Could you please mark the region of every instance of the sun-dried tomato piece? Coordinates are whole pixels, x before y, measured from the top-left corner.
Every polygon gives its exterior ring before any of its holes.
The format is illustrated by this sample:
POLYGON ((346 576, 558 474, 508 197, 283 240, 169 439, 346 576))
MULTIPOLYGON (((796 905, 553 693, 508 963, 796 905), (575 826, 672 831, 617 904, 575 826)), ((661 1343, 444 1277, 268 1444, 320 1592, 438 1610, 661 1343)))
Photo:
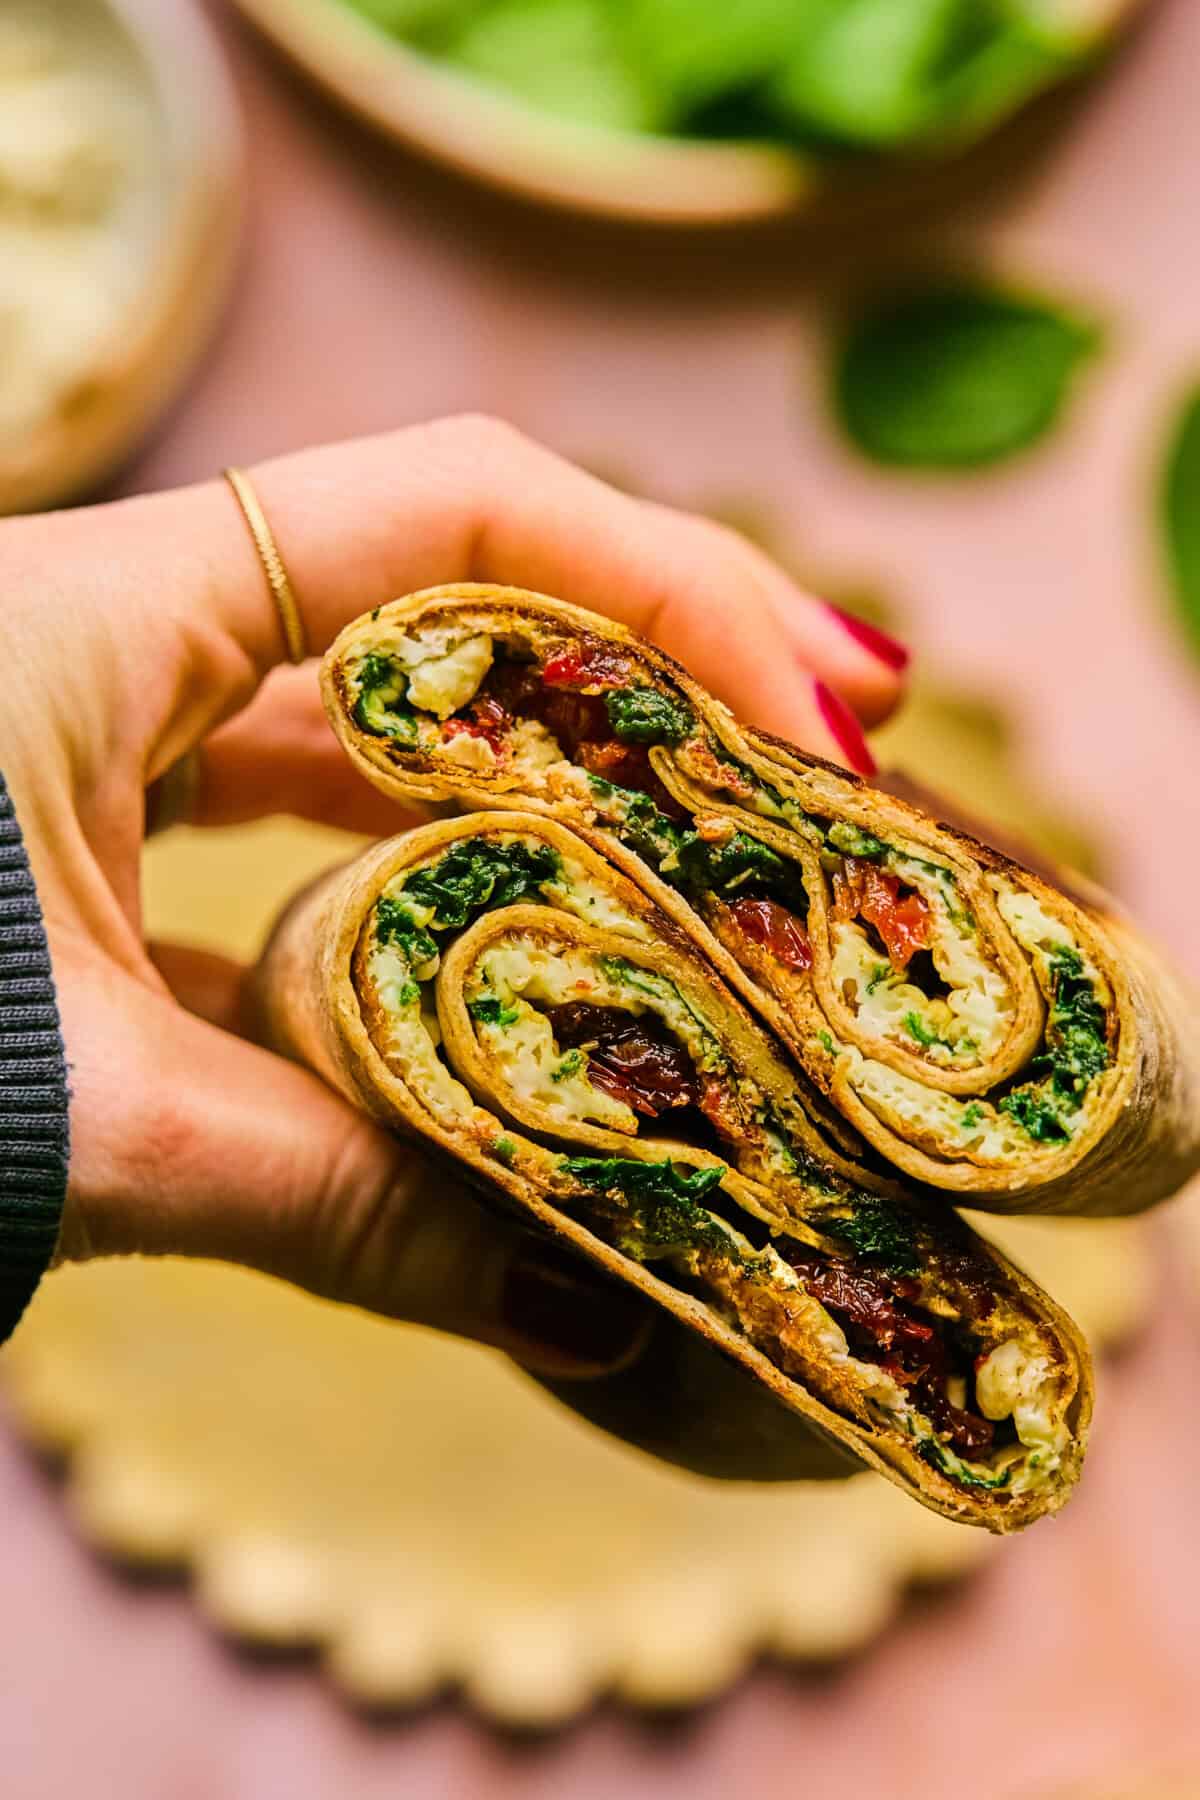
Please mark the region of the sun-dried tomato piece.
POLYGON ((587 1075, 592 1084, 649 1118, 697 1102, 700 1092, 696 1070, 685 1049, 675 1041, 663 1023, 651 1015, 632 1015, 617 1008, 607 1008, 584 1002, 573 1002, 547 1010, 555 1039, 561 1049, 586 1047, 588 1055, 587 1075))
POLYGON ((471 702, 465 715, 453 717, 446 721, 443 730, 445 739, 466 735, 486 740, 497 757, 501 755, 504 745, 504 737, 512 722, 509 713, 499 700, 490 695, 481 695, 471 702))
POLYGON ((493 665, 473 706, 478 706, 481 699, 499 706, 510 720, 533 719, 542 723, 558 742, 566 756, 573 759, 580 742, 609 739, 612 735, 603 699, 576 692, 566 687, 548 688, 543 685, 542 674, 535 666, 505 659, 493 665))
POLYGON ((603 638, 584 635, 570 648, 557 652, 548 658, 541 671, 542 682, 548 687, 618 686, 630 683, 636 676, 636 668, 627 654, 618 650, 603 638))
POLYGON ((728 1138, 735 1136, 742 1123, 734 1097, 726 1083, 711 1075, 701 1077, 698 1105, 701 1112, 713 1126, 721 1137, 728 1138))
POLYGON ((915 953, 927 946, 929 937, 929 907, 923 896, 912 890, 903 890, 899 879, 866 859, 847 856, 833 877, 833 917, 844 920, 861 917, 877 930, 897 971, 903 972, 915 953))
POLYGON ((496 717, 495 735, 455 720, 447 736, 471 729, 473 735, 487 736, 499 755, 505 734, 517 719, 533 719, 544 725, 569 760, 616 785, 647 794, 667 817, 678 822, 687 816, 653 771, 646 746, 620 743, 613 734, 603 696, 583 693, 577 689, 603 679, 628 680, 627 659, 620 658, 603 640, 584 640, 579 648, 552 657, 543 668, 503 657, 493 664, 478 695, 466 712, 467 719, 496 717))
POLYGON ((911 1313, 893 1294, 885 1272, 810 1255, 798 1244, 793 1251, 781 1251, 812 1295, 866 1334, 875 1348, 885 1351, 904 1346, 926 1350, 935 1338, 934 1328, 911 1313))
POLYGON ((537 716, 529 710, 543 693, 541 673, 536 664, 520 662, 503 656, 494 662, 486 675, 479 694, 494 699, 513 717, 537 716))
POLYGON ((569 758, 573 759, 581 743, 602 741, 611 737, 611 730, 602 698, 565 690, 545 691, 540 700, 537 714, 569 758))
POLYGON ((957 1407, 948 1399, 947 1382, 953 1373, 970 1376, 969 1359, 948 1340, 941 1323, 919 1317, 909 1301, 919 1290, 915 1281, 889 1276, 886 1271, 823 1258, 798 1245, 790 1250, 778 1242, 776 1247, 795 1270, 807 1291, 840 1320, 857 1354, 879 1363, 928 1416, 936 1431, 965 1456, 985 1452, 993 1443, 994 1425, 970 1409, 957 1407))
POLYGON ((584 665, 580 657, 573 652, 563 652, 549 658, 542 670, 542 679, 545 686, 580 686, 584 679, 584 665))
POLYGON ((786 966, 799 971, 809 970, 812 965, 811 945, 804 924, 784 906, 770 899, 746 897, 732 902, 730 910, 739 928, 748 938, 766 948, 775 958, 786 966))

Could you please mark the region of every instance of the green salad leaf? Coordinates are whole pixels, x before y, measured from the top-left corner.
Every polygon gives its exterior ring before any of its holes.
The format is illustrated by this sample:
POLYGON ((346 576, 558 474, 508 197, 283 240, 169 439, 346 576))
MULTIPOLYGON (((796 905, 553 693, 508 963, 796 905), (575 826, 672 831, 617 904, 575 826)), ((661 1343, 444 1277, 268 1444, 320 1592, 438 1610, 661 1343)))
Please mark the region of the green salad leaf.
POLYGON ((975 284, 943 286, 880 303, 856 323, 843 346, 835 374, 834 405, 846 432, 861 451, 880 464, 952 470, 994 463, 1032 445, 1046 433, 1059 415, 1079 364, 1096 349, 1100 337, 1095 325, 1058 307, 975 284))
POLYGON ((1104 32, 1067 23, 1042 0, 504 0, 343 0, 345 4, 395 38, 442 57, 538 109, 600 127, 705 137, 774 138, 825 155, 861 154, 968 137, 990 127, 1043 88, 1091 59, 1104 32))
POLYGON ((803 23, 795 32, 793 52, 770 87, 771 102, 782 118, 807 132, 869 147, 898 144, 921 134, 936 123, 940 110, 937 78, 978 0, 803 0, 803 23))
POLYGON ((392 36, 414 42, 437 36, 478 10, 482 0, 343 0, 350 8, 392 36))
POLYGON ((781 120, 808 138, 863 149, 885 149, 929 140, 957 138, 989 126, 1080 60, 1079 47, 1055 38, 1013 0, 801 0, 792 51, 769 86, 769 101, 781 120))
POLYGON ((729 0, 723 5, 710 0, 625 0, 622 11, 626 41, 663 95, 678 119, 723 97, 764 82, 793 50, 805 8, 803 0, 729 0))
POLYGON ((1179 616, 1195 650, 1200 653, 1200 383, 1191 389, 1179 413, 1170 444, 1161 491, 1161 515, 1171 580, 1179 616))
POLYGON ((601 0, 491 0, 444 39, 444 54, 473 75, 542 110, 584 124, 620 130, 653 131, 664 121, 653 90, 634 59, 625 53, 613 8, 601 0))

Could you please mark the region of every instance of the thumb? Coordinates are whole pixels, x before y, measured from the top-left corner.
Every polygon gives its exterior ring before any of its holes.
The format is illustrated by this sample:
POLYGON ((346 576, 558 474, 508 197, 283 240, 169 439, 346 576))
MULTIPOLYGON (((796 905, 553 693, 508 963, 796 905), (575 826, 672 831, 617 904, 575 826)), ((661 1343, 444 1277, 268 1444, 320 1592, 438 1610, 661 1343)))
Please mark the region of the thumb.
POLYGON ((74 1081, 72 1182, 60 1254, 68 1259, 127 1252, 215 1257, 255 1267, 331 1299, 449 1331, 504 1349, 540 1374, 568 1377, 604 1373, 623 1365, 643 1343, 647 1308, 576 1259, 483 1209, 463 1184, 378 1128, 307 1072, 186 1012, 170 996, 108 971, 65 984, 64 1025, 74 1081))

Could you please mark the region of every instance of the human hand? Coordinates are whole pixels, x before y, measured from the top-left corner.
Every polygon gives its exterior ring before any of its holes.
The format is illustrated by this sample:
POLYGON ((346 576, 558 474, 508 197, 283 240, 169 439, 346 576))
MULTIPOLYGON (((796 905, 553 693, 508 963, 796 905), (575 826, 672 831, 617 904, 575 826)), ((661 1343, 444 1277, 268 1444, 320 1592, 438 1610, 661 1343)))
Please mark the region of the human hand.
MULTIPOLYGON (((284 669, 281 628, 248 532, 227 486, 218 481, 188 490, 0 525, 0 579, 6 599, 0 636, 9 673, 0 693, 0 747, 46 920, 72 1079, 72 1176, 59 1250, 65 1259, 131 1252, 207 1255, 255 1266, 325 1295, 497 1344, 547 1376, 589 1374, 620 1365, 642 1340, 643 1312, 626 1297, 480 1208, 470 1195, 302 1071, 244 1037, 243 970, 219 957, 143 940, 138 881, 148 790, 194 750, 193 824, 218 826, 281 811, 382 836, 411 823, 352 771, 323 720, 313 664, 284 669)), ((803 593, 759 551, 725 528, 619 494, 491 420, 462 418, 284 459, 255 469, 253 478, 296 590, 310 648, 319 653, 349 618, 411 589, 466 578, 521 583, 623 619, 676 654, 744 718, 867 773, 871 762, 853 714, 873 725, 897 704, 904 655, 803 593)))

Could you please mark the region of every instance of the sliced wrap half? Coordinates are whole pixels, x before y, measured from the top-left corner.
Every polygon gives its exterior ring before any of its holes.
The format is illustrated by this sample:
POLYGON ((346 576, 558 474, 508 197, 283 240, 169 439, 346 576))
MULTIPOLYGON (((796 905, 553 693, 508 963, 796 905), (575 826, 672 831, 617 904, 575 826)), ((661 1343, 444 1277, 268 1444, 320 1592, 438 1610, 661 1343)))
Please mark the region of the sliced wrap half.
MULTIPOLYGON (((840 1121, 715 968, 701 943, 593 846, 542 812, 494 810, 428 824, 373 849, 308 892, 284 914, 259 968, 259 992, 267 1035, 388 1126, 414 1135, 491 1195, 649 1296, 756 1380, 747 1401, 773 1396, 780 1432, 840 1446, 939 1512, 996 1531, 1013 1531, 1063 1504, 1080 1469, 1093 1395, 1087 1349, 1068 1316, 943 1205, 860 1167, 840 1148, 840 1121)), ((737 1383, 720 1382, 718 1407, 738 1407, 737 1383)))
POLYGON ((825 1135, 861 1177, 896 1172, 995 1211, 1132 1212, 1171 1194, 1200 1164, 1200 1048, 1194 1009, 1147 946, 1098 891, 1066 893, 1002 853, 790 745, 744 727, 667 656, 614 622, 522 590, 469 584, 428 591, 388 605, 348 626, 325 657, 322 680, 329 718, 355 765, 389 795, 447 810, 514 806, 569 824, 650 896, 793 1053, 814 1088, 825 1135))

